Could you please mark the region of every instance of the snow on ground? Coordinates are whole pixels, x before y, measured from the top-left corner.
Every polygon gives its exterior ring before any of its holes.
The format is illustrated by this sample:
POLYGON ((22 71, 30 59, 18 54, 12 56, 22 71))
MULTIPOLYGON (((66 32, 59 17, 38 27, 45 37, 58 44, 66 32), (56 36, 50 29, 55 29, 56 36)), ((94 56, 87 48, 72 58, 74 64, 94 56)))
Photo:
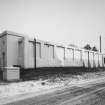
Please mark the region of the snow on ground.
POLYGON ((105 76, 105 72, 99 72, 95 73, 86 73, 82 75, 76 75, 64 77, 58 77, 51 79, 52 78, 45 80, 40 80, 36 81, 34 80, 30 81, 10 83, 5 85, 1 84, 0 87, 0 98, 9 97, 9 96, 13 96, 21 94, 29 93, 33 92, 44 91, 47 89, 48 90, 49 88, 49 90, 53 88, 65 86, 73 84, 75 84, 88 81, 94 79, 100 78, 101 76, 101 78, 105 76))
POLYGON ((11 96, 22 94, 34 92, 42 91, 46 89, 49 89, 61 86, 63 86, 63 84, 62 83, 58 83, 48 84, 47 81, 25 81, 27 82, 13 83, 6 85, 1 85, 0 88, 0 98, 11 96), (45 85, 42 84, 45 83, 45 85))

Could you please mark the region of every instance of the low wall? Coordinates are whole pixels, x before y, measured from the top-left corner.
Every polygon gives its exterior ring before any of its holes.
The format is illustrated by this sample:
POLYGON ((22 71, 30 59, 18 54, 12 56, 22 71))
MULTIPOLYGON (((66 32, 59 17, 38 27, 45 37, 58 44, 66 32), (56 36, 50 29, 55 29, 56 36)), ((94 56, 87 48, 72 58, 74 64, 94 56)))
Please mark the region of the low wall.
POLYGON ((15 81, 20 79, 20 71, 18 67, 5 67, 3 70, 3 80, 10 81, 15 81))

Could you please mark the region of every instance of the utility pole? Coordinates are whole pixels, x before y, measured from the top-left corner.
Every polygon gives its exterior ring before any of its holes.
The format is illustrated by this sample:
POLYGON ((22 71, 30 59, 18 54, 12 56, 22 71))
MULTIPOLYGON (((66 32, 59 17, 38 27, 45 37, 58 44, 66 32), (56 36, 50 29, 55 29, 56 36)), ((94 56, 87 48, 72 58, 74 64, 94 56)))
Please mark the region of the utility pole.
POLYGON ((101 47, 102 47, 101 42, 102 44, 101 39, 101 34, 99 38, 100 41, 100 52, 102 52, 102 48, 101 47))
POLYGON ((34 67, 36 71, 36 38, 34 38, 34 67))

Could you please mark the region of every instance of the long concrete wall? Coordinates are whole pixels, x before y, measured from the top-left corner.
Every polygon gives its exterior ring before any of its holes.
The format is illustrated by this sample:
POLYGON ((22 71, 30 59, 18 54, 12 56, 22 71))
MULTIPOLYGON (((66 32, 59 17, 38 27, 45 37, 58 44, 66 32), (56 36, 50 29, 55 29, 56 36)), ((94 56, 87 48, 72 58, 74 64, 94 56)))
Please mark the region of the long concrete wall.
MULTIPOLYGON (((96 53, 92 51, 89 51, 76 48, 72 48, 68 47, 58 44, 56 44, 52 43, 39 40, 36 40, 36 67, 84 67, 82 66, 87 67, 93 68, 94 67, 99 67, 97 66, 102 67, 103 65, 102 54, 96 53)), ((34 68, 35 59, 34 58, 35 54, 33 53, 35 53, 34 48, 35 47, 34 44, 34 40, 31 40, 29 39, 27 44, 28 48, 27 46, 28 51, 27 56, 26 55, 28 62, 28 66, 26 67, 30 68, 34 68)))
POLYGON ((45 41, 39 40, 37 39, 35 44, 34 39, 32 39, 26 36, 10 32, 6 32, 1 35, 2 36, 4 37, 0 37, 0 66, 4 66, 8 67, 13 66, 20 66, 23 68, 27 68, 25 69, 31 68, 35 68, 36 65, 37 69, 39 67, 92 67, 90 68, 97 67, 101 67, 105 66, 104 61, 104 55, 98 52, 96 52, 85 50, 78 48, 71 47, 69 46, 65 46, 61 44, 57 44, 45 41))

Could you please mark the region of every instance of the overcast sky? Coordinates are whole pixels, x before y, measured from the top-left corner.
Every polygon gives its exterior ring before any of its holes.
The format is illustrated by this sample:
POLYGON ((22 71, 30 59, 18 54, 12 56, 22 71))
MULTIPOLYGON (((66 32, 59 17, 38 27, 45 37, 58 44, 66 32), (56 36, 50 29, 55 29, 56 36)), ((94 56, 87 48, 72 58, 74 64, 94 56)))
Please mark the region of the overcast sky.
POLYGON ((105 0, 0 0, 0 31, 8 30, 20 33, 27 34, 33 37, 34 36, 40 39, 54 42, 58 42, 62 43, 67 44, 71 43, 79 46, 83 46, 88 43, 92 45, 91 46, 95 45, 99 48, 99 35, 102 35, 102 37, 105 41, 105 0))

